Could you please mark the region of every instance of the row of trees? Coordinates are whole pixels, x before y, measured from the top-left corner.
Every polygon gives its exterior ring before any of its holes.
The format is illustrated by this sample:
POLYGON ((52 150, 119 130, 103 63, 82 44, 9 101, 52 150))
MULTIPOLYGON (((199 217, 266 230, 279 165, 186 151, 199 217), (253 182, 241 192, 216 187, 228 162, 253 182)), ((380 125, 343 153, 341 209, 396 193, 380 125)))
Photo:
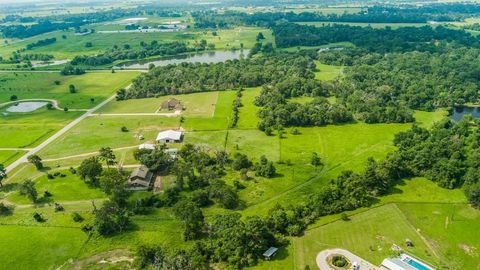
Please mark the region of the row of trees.
POLYGON ((310 46, 316 46, 339 42, 351 42, 356 46, 372 52, 384 53, 389 52, 424 51, 435 51, 439 49, 435 44, 439 41, 451 42, 465 46, 480 48, 480 42, 478 38, 463 30, 452 29, 440 25, 435 27, 428 26, 418 27, 401 27, 397 29, 393 29, 389 27, 377 29, 370 27, 364 27, 335 24, 326 24, 320 27, 288 23, 284 24, 279 24, 272 27, 277 47, 310 46))
POLYGON ((158 43, 157 41, 153 41, 149 44, 143 41, 140 42, 140 48, 133 48, 128 44, 126 44, 122 47, 115 45, 112 49, 100 54, 92 56, 82 55, 84 56, 76 56, 71 62, 72 65, 80 65, 97 66, 110 64, 117 60, 137 60, 155 56, 163 56, 176 55, 184 53, 193 52, 204 51, 207 49, 214 49, 214 44, 207 44, 206 40, 202 40, 192 46, 187 46, 187 44, 183 42, 174 42, 158 43))

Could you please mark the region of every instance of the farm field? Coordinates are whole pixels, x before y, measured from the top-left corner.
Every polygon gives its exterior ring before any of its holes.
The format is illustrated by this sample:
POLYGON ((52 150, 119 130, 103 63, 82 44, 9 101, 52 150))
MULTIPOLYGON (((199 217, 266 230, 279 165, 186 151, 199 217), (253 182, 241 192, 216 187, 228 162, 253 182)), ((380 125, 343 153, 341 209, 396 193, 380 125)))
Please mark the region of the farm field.
POLYGON ((111 48, 115 45, 122 46, 127 43, 133 48, 140 48, 140 40, 149 43, 155 40, 161 42, 183 41, 192 44, 204 39, 209 43, 214 43, 217 50, 240 49, 243 42, 244 48, 250 48, 254 45, 256 36, 259 32, 263 33, 267 41, 273 42, 271 31, 265 28, 249 27, 238 27, 232 29, 222 30, 218 30, 216 36, 212 35, 211 31, 184 30, 173 32, 130 33, 100 33, 98 32, 81 36, 75 35, 74 31, 62 32, 59 31, 51 33, 40 35, 28 40, 14 43, 1 47, 0 56, 7 57, 13 52, 24 47, 28 44, 38 40, 55 37, 58 40, 53 44, 32 49, 28 53, 38 53, 51 54, 57 59, 72 59, 78 55, 92 55, 100 53, 111 48), (86 42, 91 42, 93 47, 85 47, 86 42))
POLYGON ((160 111, 163 102, 173 98, 178 99, 185 108, 182 114, 184 117, 212 117, 214 113, 218 97, 218 92, 204 92, 202 93, 163 96, 156 98, 132 99, 120 101, 112 101, 98 111, 98 113, 105 114, 116 113, 114 114, 123 113, 153 113, 158 112, 163 113, 167 113, 170 111, 160 111))
POLYGON ((0 73, 0 103, 9 102, 12 95, 16 95, 18 100, 27 99, 51 99, 59 101, 59 107, 67 107, 70 109, 87 109, 93 107, 112 95, 119 89, 127 86, 139 73, 137 72, 116 72, 118 73, 102 72, 88 73, 78 76, 63 76, 57 73, 52 73, 42 72, 38 73, 28 72, 10 72, 8 73, 0 73), (73 94, 69 92, 69 85, 73 84, 78 91, 73 94), (59 81, 59 85, 56 85, 55 81, 59 81))
POLYGON ((82 112, 66 112, 55 110, 49 110, 45 108, 41 108, 31 113, 12 113, 5 115, 4 114, 0 115, 0 138, 8 138, 8 140, 0 140, 0 148, 31 148, 37 145, 50 136, 56 131, 60 129, 75 118, 79 116, 82 112))
POLYGON ((14 161, 20 157, 24 153, 23 151, 13 150, 0 150, 0 164, 2 164, 5 166, 7 166, 14 161))

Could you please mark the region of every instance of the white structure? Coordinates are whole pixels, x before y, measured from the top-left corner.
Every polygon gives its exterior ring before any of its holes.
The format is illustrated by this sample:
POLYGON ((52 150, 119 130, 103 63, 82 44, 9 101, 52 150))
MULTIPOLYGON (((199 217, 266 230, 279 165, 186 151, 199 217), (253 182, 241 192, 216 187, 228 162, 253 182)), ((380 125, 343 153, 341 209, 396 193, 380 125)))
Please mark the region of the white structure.
POLYGON ((167 131, 163 131, 158 134, 156 140, 159 143, 178 143, 181 141, 182 135, 183 134, 181 131, 169 130, 165 130, 167 131))
POLYGON ((171 158, 174 159, 176 158, 178 153, 178 149, 174 148, 170 148, 172 149, 166 149, 165 152, 170 155, 171 158))
POLYGON ((388 270, 435 270, 435 269, 424 263, 406 254, 401 254, 400 257, 394 258, 388 258, 384 259, 381 265, 381 270, 385 269, 388 270))
POLYGON ((145 143, 140 145, 139 145, 138 149, 143 149, 154 150, 156 146, 153 144, 145 143))

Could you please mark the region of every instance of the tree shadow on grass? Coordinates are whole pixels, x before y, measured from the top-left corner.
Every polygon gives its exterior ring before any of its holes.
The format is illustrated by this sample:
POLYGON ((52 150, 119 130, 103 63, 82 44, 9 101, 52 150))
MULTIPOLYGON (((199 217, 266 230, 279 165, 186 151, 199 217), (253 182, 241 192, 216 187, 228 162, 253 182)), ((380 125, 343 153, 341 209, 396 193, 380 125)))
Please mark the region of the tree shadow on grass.
POLYGON ((6 183, 8 184, 3 184, 3 187, 0 187, 0 192, 5 192, 7 193, 13 191, 17 189, 19 185, 18 183, 6 183))

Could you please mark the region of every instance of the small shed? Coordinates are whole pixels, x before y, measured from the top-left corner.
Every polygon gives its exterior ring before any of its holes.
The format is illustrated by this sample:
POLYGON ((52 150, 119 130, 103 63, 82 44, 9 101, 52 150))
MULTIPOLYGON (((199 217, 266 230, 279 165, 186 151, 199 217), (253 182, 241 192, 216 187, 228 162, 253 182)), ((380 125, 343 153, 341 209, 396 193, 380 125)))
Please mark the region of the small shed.
POLYGON ((277 253, 278 249, 279 248, 274 247, 270 247, 268 250, 263 253, 263 255, 265 259, 265 260, 269 260, 277 253))

